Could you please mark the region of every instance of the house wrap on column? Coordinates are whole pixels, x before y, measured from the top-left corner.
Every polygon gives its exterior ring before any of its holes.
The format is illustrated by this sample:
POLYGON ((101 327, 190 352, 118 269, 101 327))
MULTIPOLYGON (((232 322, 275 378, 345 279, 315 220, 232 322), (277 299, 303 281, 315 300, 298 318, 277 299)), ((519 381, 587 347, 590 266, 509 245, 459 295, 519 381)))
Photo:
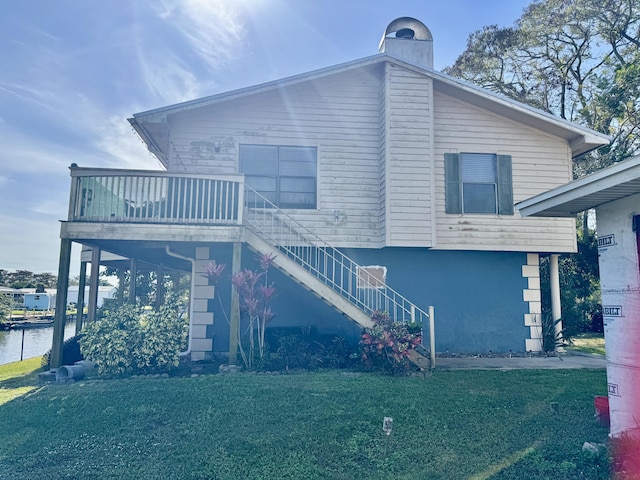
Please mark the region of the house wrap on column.
MULTIPOLYGON (((541 349, 539 255, 576 252, 574 219, 522 218, 512 205, 517 202, 560 185, 572 179, 572 159, 609 142, 609 137, 438 72, 433 69, 433 38, 427 26, 407 16, 393 21, 386 29, 376 55, 282 79, 136 114, 128 121, 167 170, 146 175, 228 179, 240 182, 245 213, 238 225, 204 223, 191 219, 162 226, 169 207, 175 207, 175 180, 156 185, 155 210, 130 210, 131 196, 100 177, 104 173, 73 169, 72 176, 96 182, 94 190, 109 189, 104 201, 119 211, 92 217, 90 205, 72 206, 73 215, 62 226, 62 237, 131 258, 191 269, 166 254, 166 247, 203 264, 211 260, 231 265, 231 243, 248 243, 259 228, 247 222, 246 210, 261 206, 246 197, 249 190, 272 203, 265 210, 292 220, 315 240, 336 249, 359 264, 355 276, 371 271, 378 284, 367 287, 354 280, 355 290, 391 288, 422 311, 432 304, 436 310, 435 338, 437 351, 470 352, 537 350, 541 349), (111 222, 125 224, 115 236, 111 222)), ((274 274, 279 293, 273 308, 277 315, 273 326, 304 326, 355 337, 360 328, 284 274, 274 274)), ((199 321, 197 359, 229 348, 229 328, 209 297, 215 294, 197 283, 193 292, 199 321)), ((197 202, 211 198, 209 187, 182 187, 197 202)), ((242 261, 250 265, 252 255, 244 255, 242 261)), ((229 295, 222 285, 216 294, 229 295)))

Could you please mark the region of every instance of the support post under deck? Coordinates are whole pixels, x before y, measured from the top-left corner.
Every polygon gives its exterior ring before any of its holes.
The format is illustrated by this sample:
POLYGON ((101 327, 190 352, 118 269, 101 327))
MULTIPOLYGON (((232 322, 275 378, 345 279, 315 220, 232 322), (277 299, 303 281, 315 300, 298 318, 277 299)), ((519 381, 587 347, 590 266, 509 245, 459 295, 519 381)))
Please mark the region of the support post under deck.
POLYGON ((98 295, 99 275, 99 270, 101 254, 100 248, 96 247, 92 247, 91 267, 90 282, 88 305, 88 313, 87 322, 93 322, 96 320, 97 300, 98 295))
MULTIPOLYGON (((236 288, 232 286, 231 310, 230 323, 229 348, 229 357, 228 361, 230 365, 235 365, 237 361, 237 353, 239 338, 240 309, 239 302, 239 296, 236 288)), ((241 258, 242 244, 236 241, 233 245, 232 274, 235 274, 239 272, 241 268, 241 258)))
POLYGON ((85 290, 86 284, 86 280, 87 262, 81 260, 80 267, 78 293, 76 305, 76 326, 75 333, 76 335, 80 334, 83 326, 84 316, 85 290))
POLYGON ((66 308, 69 279, 69 275, 72 241, 62 237, 60 245, 60 252, 58 276, 57 283, 56 306, 55 313, 52 345, 49 365, 51 369, 60 367, 62 363, 62 354, 64 339, 64 332, 66 316, 66 308))

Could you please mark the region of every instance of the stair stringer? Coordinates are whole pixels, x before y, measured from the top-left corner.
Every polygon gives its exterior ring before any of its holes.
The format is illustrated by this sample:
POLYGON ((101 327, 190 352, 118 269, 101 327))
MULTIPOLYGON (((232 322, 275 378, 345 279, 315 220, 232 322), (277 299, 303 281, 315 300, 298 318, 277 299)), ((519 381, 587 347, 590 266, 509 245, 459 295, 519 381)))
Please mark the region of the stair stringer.
POLYGON ((371 328, 374 324, 369 315, 296 263, 290 259, 277 248, 261 238, 250 229, 245 228, 245 242, 254 250, 263 254, 268 254, 274 257, 273 262, 274 265, 297 282, 310 290, 345 315, 364 328, 371 328))

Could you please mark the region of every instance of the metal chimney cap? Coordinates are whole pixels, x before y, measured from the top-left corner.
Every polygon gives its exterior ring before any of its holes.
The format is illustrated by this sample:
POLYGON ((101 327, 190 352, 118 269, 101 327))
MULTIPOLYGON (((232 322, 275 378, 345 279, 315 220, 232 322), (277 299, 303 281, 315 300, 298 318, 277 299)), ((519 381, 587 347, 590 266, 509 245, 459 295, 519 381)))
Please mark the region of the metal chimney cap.
POLYGON ((396 38, 410 38, 414 40, 433 41, 432 35, 429 29, 420 21, 412 17, 401 17, 392 21, 387 27, 381 40, 380 44, 381 46, 385 38, 391 34, 396 33, 396 38), (407 30, 414 32, 412 37, 404 36, 407 30))

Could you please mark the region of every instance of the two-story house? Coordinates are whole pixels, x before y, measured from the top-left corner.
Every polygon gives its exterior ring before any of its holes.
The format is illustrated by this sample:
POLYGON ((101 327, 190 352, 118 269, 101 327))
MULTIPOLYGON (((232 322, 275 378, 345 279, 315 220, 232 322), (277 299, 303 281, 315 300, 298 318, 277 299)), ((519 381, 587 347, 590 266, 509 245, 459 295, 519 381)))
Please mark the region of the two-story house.
POLYGON ((166 171, 138 171, 73 168, 69 219, 62 224, 61 274, 68 270, 70 242, 76 242, 149 264, 192 271, 191 326, 191 357, 196 360, 229 350, 229 326, 216 311, 213 295, 230 295, 221 284, 216 293, 201 273, 209 261, 246 266, 253 260, 243 249, 278 254, 276 264, 283 273, 272 276, 278 287, 274 325, 303 326, 355 336, 374 309, 388 310, 395 319, 427 321, 428 306, 435 306, 435 349, 439 352, 537 351, 541 349, 539 257, 576 251, 575 222, 569 218, 522 218, 513 204, 572 180, 572 159, 609 142, 609 137, 438 72, 433 69, 433 39, 426 25, 405 16, 387 26, 377 55, 267 83, 134 114, 130 123, 166 171))

